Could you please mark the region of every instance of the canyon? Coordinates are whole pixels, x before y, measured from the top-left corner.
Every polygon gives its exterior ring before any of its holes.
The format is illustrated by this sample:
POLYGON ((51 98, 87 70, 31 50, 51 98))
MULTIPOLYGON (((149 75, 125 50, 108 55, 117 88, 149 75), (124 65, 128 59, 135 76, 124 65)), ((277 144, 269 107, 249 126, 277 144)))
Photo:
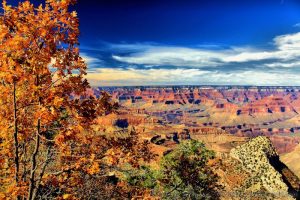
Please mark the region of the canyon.
MULTIPOLYGON (((119 104, 118 114, 103 118, 99 118, 99 124, 108 125, 114 124, 120 127, 134 126, 141 134, 143 138, 158 144, 163 144, 158 151, 166 151, 180 140, 188 138, 193 138, 205 141, 208 147, 215 150, 220 153, 229 153, 231 149, 248 141, 252 138, 259 136, 267 136, 273 144, 279 155, 283 157, 290 154, 296 155, 300 141, 300 87, 249 86, 142 86, 136 87, 110 87, 94 88, 88 92, 96 96, 100 96, 103 90, 110 94, 113 100, 119 104)), ((287 165, 297 174, 299 174, 299 167, 293 167, 295 161, 291 160, 287 160, 287 165)))

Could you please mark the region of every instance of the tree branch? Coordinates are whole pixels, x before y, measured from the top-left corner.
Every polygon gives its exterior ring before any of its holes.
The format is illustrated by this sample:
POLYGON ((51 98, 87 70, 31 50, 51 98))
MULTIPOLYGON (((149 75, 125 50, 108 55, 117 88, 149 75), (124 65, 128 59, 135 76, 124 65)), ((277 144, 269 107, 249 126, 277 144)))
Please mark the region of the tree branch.
POLYGON ((51 159, 52 154, 51 151, 51 146, 49 145, 47 149, 47 151, 45 161, 43 165, 37 180, 36 183, 36 184, 35 188, 33 192, 33 196, 32 199, 35 199, 36 196, 38 191, 39 191, 40 184, 43 177, 45 173, 46 168, 48 165, 51 159))

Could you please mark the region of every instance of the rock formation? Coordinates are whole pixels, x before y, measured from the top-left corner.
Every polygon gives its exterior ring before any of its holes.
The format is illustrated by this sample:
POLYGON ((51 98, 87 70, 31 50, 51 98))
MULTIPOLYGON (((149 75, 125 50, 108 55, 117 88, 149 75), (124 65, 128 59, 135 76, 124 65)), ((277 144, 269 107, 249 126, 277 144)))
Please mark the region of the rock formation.
POLYGON ((300 179, 300 144, 291 152, 281 156, 281 160, 298 176, 300 179))
MULTIPOLYGON (((251 178, 248 184, 248 188, 250 186, 252 191, 256 189, 261 190, 262 188, 266 190, 270 193, 278 197, 281 197, 286 199, 297 196, 299 185, 294 188, 289 181, 292 177, 287 177, 283 170, 288 170, 286 166, 279 160, 279 157, 271 141, 266 137, 259 136, 240 146, 231 150, 230 156, 236 159, 242 163, 243 168, 250 174, 251 178)), ((294 175, 293 179, 294 178, 298 179, 294 175)))
MULTIPOLYGON (((222 153, 228 153, 233 148, 247 142, 250 139, 259 136, 267 136, 272 142, 278 154, 283 155, 282 159, 288 166, 291 169, 300 176, 299 171, 299 156, 300 149, 295 147, 300 144, 300 87, 260 87, 238 86, 177 86, 151 87, 107 87, 94 89, 94 95, 98 97, 101 95, 101 90, 105 90, 113 96, 111 97, 121 105, 117 115, 113 114, 108 116, 98 118, 99 130, 109 129, 105 127, 117 125, 121 129, 127 126, 135 126, 143 139, 152 140, 150 139, 157 135, 161 138, 151 143, 158 152, 166 152, 178 144, 180 140, 192 138, 205 141, 208 147, 222 153)), ((90 89, 87 93, 91 94, 93 93, 90 89)), ((276 180, 281 178, 276 176, 276 180)))

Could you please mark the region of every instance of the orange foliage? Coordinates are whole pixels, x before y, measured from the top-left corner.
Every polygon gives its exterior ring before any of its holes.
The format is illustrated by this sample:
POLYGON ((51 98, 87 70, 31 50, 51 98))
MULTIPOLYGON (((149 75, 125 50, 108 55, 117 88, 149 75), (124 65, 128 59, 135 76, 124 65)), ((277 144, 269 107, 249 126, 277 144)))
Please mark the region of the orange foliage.
POLYGON ((128 138, 121 139, 110 139, 99 135, 91 128, 97 116, 106 114, 115 109, 117 105, 110 103, 110 96, 103 92, 101 98, 97 99, 86 92, 90 85, 85 78, 87 66, 79 55, 78 40, 79 31, 77 13, 69 8, 76 0, 45 0, 47 1, 36 8, 30 1, 23 1, 16 7, 10 6, 3 0, 3 13, 0 13, 0 160, 0 199, 22 199, 32 200, 38 197, 44 198, 48 195, 58 199, 76 199, 90 193, 81 191, 82 187, 87 189, 103 187, 100 195, 105 196, 105 192, 116 192, 120 196, 128 193, 129 189, 122 190, 118 184, 102 185, 110 181, 106 174, 124 163, 128 163, 135 167, 139 167, 141 161, 149 161, 152 157, 147 142, 139 142, 133 130, 128 138))
MULTIPOLYGON (((1 93, 0 102, 0 146, 1 156, 0 175, 1 195, 10 198, 26 196, 28 200, 34 199, 38 193, 40 185, 44 182, 46 177, 50 177, 54 174, 67 168, 71 169, 92 161, 73 157, 74 146, 78 142, 88 142, 82 134, 83 130, 88 130, 95 116, 103 113, 102 101, 93 97, 87 97, 84 93, 89 86, 87 80, 83 78, 86 73, 86 65, 79 54, 78 43, 79 31, 77 13, 68 11, 71 4, 76 2, 72 0, 46 0, 45 4, 36 7, 28 1, 21 2, 17 7, 13 7, 3 1, 3 11, 0 15, 0 88, 1 93), (50 171, 52 162, 56 164, 55 171, 50 171), (73 162, 65 162, 66 157, 73 162), (77 95, 81 98, 73 98, 77 95)), ((95 170, 93 166, 89 171, 95 170)))

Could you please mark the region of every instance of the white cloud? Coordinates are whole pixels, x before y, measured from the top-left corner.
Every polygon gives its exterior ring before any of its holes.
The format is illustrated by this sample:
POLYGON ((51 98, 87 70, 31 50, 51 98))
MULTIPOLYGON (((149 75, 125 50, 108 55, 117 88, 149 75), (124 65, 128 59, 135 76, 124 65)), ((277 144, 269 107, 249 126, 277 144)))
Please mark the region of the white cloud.
POLYGON ((123 62, 135 64, 156 65, 162 65, 183 66, 191 66, 195 67, 212 66, 217 66, 221 64, 219 59, 225 56, 221 53, 210 51, 205 51, 193 49, 176 47, 153 47, 148 50, 144 52, 137 53, 126 57, 118 56, 114 55, 113 58, 116 60, 123 62))
POLYGON ((300 32, 293 34, 289 34, 278 36, 274 39, 275 43, 279 50, 283 51, 296 50, 300 50, 300 32))
MULTIPOLYGON (((190 48, 166 46, 148 46, 142 51, 125 56, 113 55, 113 59, 122 62, 133 64, 138 64, 163 66, 167 65, 172 66, 206 67, 215 67, 230 63, 242 63, 252 61, 281 60, 294 62, 294 60, 300 60, 300 56, 299 52, 300 48, 300 31, 299 33, 289 34, 278 36, 274 38, 274 50, 266 50, 246 48, 241 47, 228 49, 229 50, 211 50, 195 48, 190 48)), ((139 49, 136 46, 135 49, 139 49)))
MULTIPOLYGON (((103 61, 101 59, 87 55, 87 54, 82 53, 81 56, 85 62, 86 62, 88 66, 94 66, 102 63, 103 61)), ((98 67, 100 67, 99 65, 98 67)))
POLYGON ((266 66, 272 68, 289 68, 300 67, 300 61, 296 61, 298 62, 285 63, 279 62, 264 64, 266 66))

